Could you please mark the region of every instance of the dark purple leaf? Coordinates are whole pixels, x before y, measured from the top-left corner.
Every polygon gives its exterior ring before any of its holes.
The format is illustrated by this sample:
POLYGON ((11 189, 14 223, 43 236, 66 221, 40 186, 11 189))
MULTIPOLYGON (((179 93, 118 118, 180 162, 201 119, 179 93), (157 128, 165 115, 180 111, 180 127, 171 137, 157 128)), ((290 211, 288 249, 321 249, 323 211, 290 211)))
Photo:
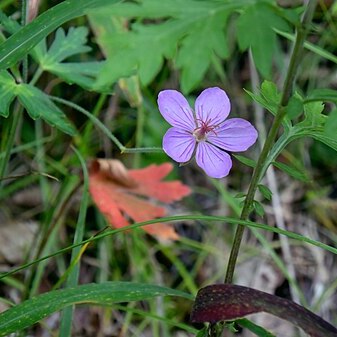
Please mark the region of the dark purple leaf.
POLYGON ((198 293, 191 314, 191 321, 194 323, 201 323, 206 322, 215 323, 221 321, 228 321, 238 319, 250 314, 261 312, 266 312, 288 321, 301 328, 312 337, 337 337, 337 329, 333 326, 315 314, 301 306, 289 300, 285 299, 260 291, 250 288, 236 285, 226 284, 220 284, 218 285, 211 285, 201 289, 198 293))

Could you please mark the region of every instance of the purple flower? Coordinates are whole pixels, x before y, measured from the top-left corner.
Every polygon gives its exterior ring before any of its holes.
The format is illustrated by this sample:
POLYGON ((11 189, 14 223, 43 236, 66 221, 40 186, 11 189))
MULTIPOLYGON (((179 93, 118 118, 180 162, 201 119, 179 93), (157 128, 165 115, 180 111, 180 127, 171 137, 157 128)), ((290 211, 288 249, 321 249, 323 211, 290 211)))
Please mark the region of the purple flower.
POLYGON ((212 87, 204 90, 197 98, 195 104, 195 113, 190 107, 184 96, 179 92, 175 90, 165 90, 160 92, 158 96, 158 106, 161 113, 165 120, 173 126, 165 133, 163 140, 163 148, 167 155, 179 163, 183 163, 187 162, 195 155, 197 164, 211 177, 216 178, 221 178, 227 176, 232 166, 232 161, 230 155, 224 151, 235 152, 239 152, 247 150, 250 146, 254 144, 258 135, 256 129, 246 120, 239 118, 226 119, 230 111, 230 102, 226 93, 218 87, 212 87))

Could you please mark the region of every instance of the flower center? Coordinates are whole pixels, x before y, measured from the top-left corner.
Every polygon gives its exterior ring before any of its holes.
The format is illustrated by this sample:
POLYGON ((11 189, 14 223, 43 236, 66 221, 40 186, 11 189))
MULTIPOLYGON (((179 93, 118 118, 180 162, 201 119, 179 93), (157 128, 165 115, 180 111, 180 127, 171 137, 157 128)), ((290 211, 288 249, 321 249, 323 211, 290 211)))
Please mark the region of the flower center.
POLYGON ((193 135, 195 138, 197 142, 203 141, 207 139, 207 135, 209 132, 213 132, 216 136, 216 132, 213 130, 218 126, 216 125, 210 125, 210 121, 208 121, 196 120, 200 122, 200 126, 199 126, 193 131, 193 135))

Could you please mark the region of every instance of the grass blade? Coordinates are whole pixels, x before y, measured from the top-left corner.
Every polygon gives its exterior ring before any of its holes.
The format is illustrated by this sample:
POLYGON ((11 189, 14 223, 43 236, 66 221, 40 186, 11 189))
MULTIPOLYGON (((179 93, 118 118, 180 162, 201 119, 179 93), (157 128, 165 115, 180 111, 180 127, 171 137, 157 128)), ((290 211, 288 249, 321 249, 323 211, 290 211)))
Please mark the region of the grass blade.
POLYGON ((28 300, 0 314, 0 337, 6 336, 12 333, 29 327, 45 317, 70 305, 82 304, 110 305, 114 303, 145 300, 160 296, 176 296, 183 297, 190 300, 194 300, 192 296, 186 293, 172 289, 153 285, 129 282, 105 282, 107 283, 95 284, 93 283, 65 289, 52 291, 28 300))
POLYGON ((30 50, 44 38, 62 24, 77 17, 84 15, 86 10, 90 8, 94 8, 103 5, 115 3, 117 0, 67 0, 51 8, 37 17, 37 18, 14 34, 1 44, 0 51, 0 69, 5 69, 11 67, 30 51, 30 50))

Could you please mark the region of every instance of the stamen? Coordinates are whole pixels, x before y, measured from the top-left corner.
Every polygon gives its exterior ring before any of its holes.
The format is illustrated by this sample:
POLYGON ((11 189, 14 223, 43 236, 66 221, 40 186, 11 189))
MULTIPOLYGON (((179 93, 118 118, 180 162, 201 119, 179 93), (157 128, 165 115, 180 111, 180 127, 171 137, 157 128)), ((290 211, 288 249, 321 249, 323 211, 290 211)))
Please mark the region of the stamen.
POLYGON ((201 119, 196 119, 197 122, 199 126, 194 130, 193 134, 197 141, 202 141, 206 139, 207 138, 207 134, 211 132, 215 135, 217 136, 217 134, 215 130, 213 130, 219 126, 220 125, 212 125, 211 121, 213 120, 210 118, 205 121, 201 119))

